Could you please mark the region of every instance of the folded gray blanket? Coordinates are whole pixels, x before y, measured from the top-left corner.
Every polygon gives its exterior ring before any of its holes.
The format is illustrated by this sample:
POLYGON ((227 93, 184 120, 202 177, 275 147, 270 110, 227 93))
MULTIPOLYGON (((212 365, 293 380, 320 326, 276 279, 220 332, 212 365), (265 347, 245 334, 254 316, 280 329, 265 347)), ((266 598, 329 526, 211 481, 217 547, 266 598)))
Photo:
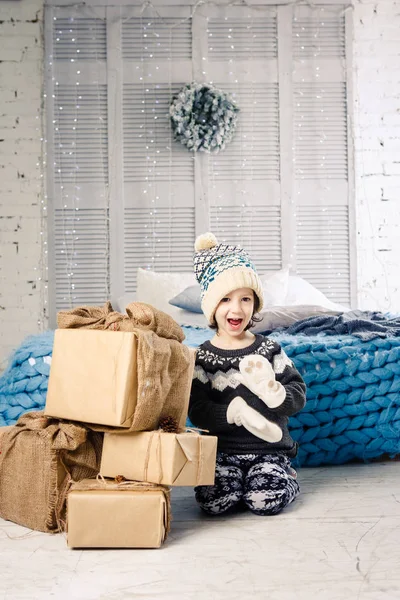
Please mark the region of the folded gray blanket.
POLYGON ((299 334, 312 335, 323 333, 330 335, 353 335, 365 341, 368 341, 377 337, 383 338, 400 336, 400 316, 390 318, 379 312, 355 310, 335 316, 320 316, 310 317, 297 322, 282 331, 289 334, 299 334))

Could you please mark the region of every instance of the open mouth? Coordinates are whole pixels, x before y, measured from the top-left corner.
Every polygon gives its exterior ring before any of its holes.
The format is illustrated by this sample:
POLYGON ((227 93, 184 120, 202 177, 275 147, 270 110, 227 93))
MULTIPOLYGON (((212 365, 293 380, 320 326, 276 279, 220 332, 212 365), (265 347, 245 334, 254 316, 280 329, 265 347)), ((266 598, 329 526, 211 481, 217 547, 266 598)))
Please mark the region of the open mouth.
POLYGON ((231 328, 235 329, 239 329, 243 321, 243 319, 228 319, 228 322, 231 328))

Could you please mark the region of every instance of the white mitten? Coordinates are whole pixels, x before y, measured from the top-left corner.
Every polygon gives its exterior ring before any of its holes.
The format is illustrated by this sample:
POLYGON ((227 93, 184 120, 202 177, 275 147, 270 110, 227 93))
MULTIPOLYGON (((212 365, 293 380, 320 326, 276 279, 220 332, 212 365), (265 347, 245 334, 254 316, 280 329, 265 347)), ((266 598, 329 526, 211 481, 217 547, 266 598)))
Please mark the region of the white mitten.
POLYGON ((263 355, 252 354, 244 357, 239 364, 239 369, 242 376, 243 384, 256 395, 270 408, 275 408, 281 405, 284 401, 286 397, 286 390, 275 378, 275 373, 271 364, 263 355))
POLYGON ((248 405, 243 398, 236 396, 231 402, 228 407, 227 414, 227 419, 228 423, 243 426, 250 432, 257 437, 271 443, 279 442, 282 438, 283 434, 281 428, 267 419, 262 415, 248 405))
POLYGON ((227 422, 230 424, 234 424, 238 426, 242 426, 241 411, 244 405, 248 406, 242 397, 236 396, 230 403, 227 410, 227 422))

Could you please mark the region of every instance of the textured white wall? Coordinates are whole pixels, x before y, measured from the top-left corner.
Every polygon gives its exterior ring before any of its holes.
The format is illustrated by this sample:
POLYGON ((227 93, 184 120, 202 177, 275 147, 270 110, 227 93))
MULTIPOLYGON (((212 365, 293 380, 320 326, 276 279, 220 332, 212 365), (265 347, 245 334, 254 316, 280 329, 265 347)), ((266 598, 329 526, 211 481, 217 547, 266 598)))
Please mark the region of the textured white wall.
POLYGON ((0 368, 4 360, 26 335, 39 332, 43 309, 43 293, 40 269, 42 247, 40 202, 42 182, 40 177, 41 143, 41 116, 43 69, 43 45, 42 34, 43 0, 0 1, 0 368))
MULTIPOLYGON (((45 293, 41 270, 42 246, 43 241, 40 205, 41 195, 40 165, 41 157, 41 113, 43 74, 43 42, 42 38, 43 0, 2 1, 0 8, 0 232, 0 364, 27 334, 37 333, 43 326, 43 306, 45 293)), ((356 3, 354 9, 354 30, 355 142, 358 277, 359 304, 361 308, 400 311, 399 261, 400 247, 400 3, 387 0, 372 2, 363 0, 356 3)))
POLYGON ((365 1, 355 3, 354 11, 354 53, 353 57, 355 96, 355 154, 358 270, 358 287, 359 307, 400 312, 400 19, 400 2, 381 0, 375 2, 365 1))

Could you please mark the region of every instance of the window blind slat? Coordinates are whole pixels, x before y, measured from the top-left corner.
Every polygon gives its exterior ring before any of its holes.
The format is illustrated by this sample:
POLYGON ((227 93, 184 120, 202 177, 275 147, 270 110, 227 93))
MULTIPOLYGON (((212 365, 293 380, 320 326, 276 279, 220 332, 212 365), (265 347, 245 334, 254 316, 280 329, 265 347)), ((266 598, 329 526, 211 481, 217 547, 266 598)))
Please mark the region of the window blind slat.
POLYGON ((90 305, 103 304, 109 297, 108 266, 108 211, 104 209, 86 209, 77 211, 72 209, 56 209, 54 222, 55 232, 55 268, 56 290, 56 310, 63 310, 82 304, 90 305))

